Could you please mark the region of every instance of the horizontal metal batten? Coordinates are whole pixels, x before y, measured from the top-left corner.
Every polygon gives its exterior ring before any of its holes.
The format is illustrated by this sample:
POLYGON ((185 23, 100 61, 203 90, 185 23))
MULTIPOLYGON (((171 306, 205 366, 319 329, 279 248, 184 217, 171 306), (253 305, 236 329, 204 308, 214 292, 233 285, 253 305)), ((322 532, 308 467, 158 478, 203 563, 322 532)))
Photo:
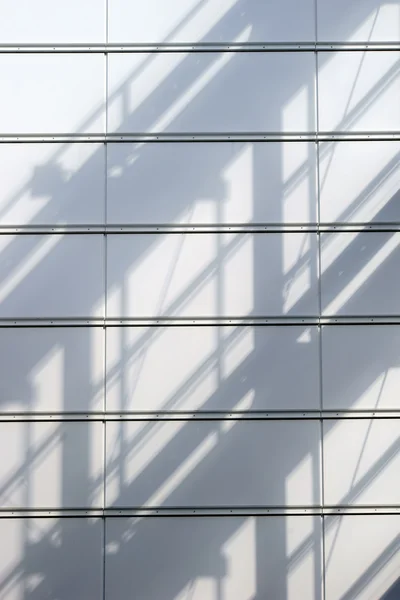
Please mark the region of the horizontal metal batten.
POLYGON ((0 422, 60 422, 71 421, 75 422, 94 421, 106 422, 123 421, 184 421, 188 422, 197 421, 246 421, 319 420, 336 420, 351 419, 355 420, 366 419, 400 419, 400 408, 396 410, 307 410, 303 411, 299 410, 265 411, 258 410, 238 411, 201 411, 191 412, 174 411, 168 412, 162 411, 145 413, 129 411, 121 412, 82 412, 78 413, 60 412, 54 413, 0 412, 0 422))
POLYGON ((57 43, 49 44, 31 43, 23 44, 0 44, 0 53, 86 53, 175 53, 234 52, 326 52, 349 51, 400 51, 400 42, 328 42, 324 41, 314 42, 261 42, 237 42, 155 43, 112 43, 98 44, 57 43))
POLYGON ((0 143, 36 143, 40 142, 55 143, 126 143, 135 142, 139 143, 172 142, 241 142, 273 142, 292 141, 296 142, 323 141, 381 141, 400 140, 400 131, 370 132, 355 132, 246 132, 202 133, 198 132, 184 133, 137 133, 133 132, 117 133, 100 133, 87 135, 83 133, 47 133, 23 134, 25 133, 0 134, 0 143))
POLYGON ((132 317, 122 318, 67 318, 63 317, 57 318, 6 318, 0 319, 0 328, 21 327, 25 328, 70 327, 174 327, 199 326, 308 326, 353 325, 400 325, 400 315, 376 316, 332 316, 294 316, 224 317, 209 317, 165 318, 161 317, 147 318, 136 318, 132 317))
POLYGON ((245 517, 258 516, 262 517, 285 516, 328 516, 333 515, 337 516, 346 515, 395 515, 400 514, 400 506, 323 506, 280 506, 206 507, 191 507, 151 508, 138 507, 118 509, 113 508, 41 509, 28 510, 24 509, 0 509, 0 518, 14 519, 19 518, 125 518, 129 517, 142 518, 155 517, 159 518, 166 517, 228 517, 241 516, 245 517))
POLYGON ((341 223, 248 223, 226 224, 183 224, 179 225, 167 224, 151 224, 99 225, 94 224, 78 225, 0 225, 0 235, 47 235, 98 234, 102 235, 125 234, 164 234, 239 233, 303 233, 308 232, 312 233, 327 232, 335 233, 346 232, 350 233, 365 232, 395 232, 400 231, 400 222, 384 223, 380 222, 372 223, 341 223))

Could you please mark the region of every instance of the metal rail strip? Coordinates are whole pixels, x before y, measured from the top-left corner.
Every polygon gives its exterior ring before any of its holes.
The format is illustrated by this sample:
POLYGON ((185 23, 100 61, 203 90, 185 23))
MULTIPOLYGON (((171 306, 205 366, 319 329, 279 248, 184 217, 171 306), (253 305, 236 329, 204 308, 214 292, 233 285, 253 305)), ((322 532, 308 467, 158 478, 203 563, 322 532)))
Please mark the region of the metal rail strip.
POLYGON ((101 53, 105 54, 116 53, 188 53, 221 52, 261 52, 265 53, 278 52, 337 52, 400 51, 400 43, 384 41, 370 42, 333 42, 327 41, 311 42, 261 42, 205 42, 191 43, 187 42, 179 43, 96 43, 90 44, 68 43, 38 43, 0 44, 0 53, 7 54, 36 53, 101 53))
POLYGON ((49 225, 0 225, 0 235, 45 235, 98 234, 102 235, 129 234, 139 235, 144 234, 195 234, 250 233, 254 234, 291 233, 323 233, 327 232, 336 233, 381 232, 400 232, 400 221, 391 222, 371 222, 363 223, 351 222, 323 223, 319 224, 315 222, 305 223, 248 223, 226 224, 183 224, 177 225, 169 224, 83 224, 59 225, 55 224, 49 225))
POLYGON ((211 411, 161 411, 143 412, 133 411, 115 412, 111 411, 87 412, 74 413, 70 412, 10 412, 0 411, 0 422, 82 422, 91 421, 104 422, 127 421, 131 422, 142 421, 183 421, 187 422, 198 421, 278 421, 297 420, 308 421, 339 420, 350 419, 354 420, 387 419, 400 419, 400 409, 389 410, 385 409, 363 410, 342 409, 336 410, 286 410, 211 411))
POLYGON ((229 326, 251 326, 270 327, 283 326, 310 327, 358 325, 373 325, 377 326, 390 325, 400 325, 400 315, 350 316, 327 315, 322 317, 316 316, 266 316, 244 317, 201 317, 173 318, 160 317, 136 318, 132 317, 120 318, 94 318, 88 317, 76 318, 62 317, 52 318, 40 317, 0 318, 0 328, 31 328, 98 327, 104 328, 113 327, 154 327, 159 328, 163 327, 216 326, 220 327, 229 326))
POLYGON ((256 516, 263 517, 286 516, 334 516, 385 515, 400 515, 400 505, 359 505, 345 505, 331 506, 314 505, 312 506, 268 506, 196 507, 173 507, 169 508, 157 507, 107 508, 88 508, 83 507, 73 509, 69 508, 57 509, 52 508, 34 509, 0 509, 0 519, 5 518, 109 518, 177 517, 249 517, 256 516))
POLYGON ((60 132, 48 133, 41 132, 29 134, 21 132, 7 134, 0 132, 0 143, 129 143, 191 142, 195 143, 204 142, 277 142, 291 141, 295 142, 354 141, 400 141, 400 131, 358 131, 306 132, 217 132, 213 133, 205 132, 163 133, 129 132, 84 134, 84 132, 78 133, 64 133, 60 132))

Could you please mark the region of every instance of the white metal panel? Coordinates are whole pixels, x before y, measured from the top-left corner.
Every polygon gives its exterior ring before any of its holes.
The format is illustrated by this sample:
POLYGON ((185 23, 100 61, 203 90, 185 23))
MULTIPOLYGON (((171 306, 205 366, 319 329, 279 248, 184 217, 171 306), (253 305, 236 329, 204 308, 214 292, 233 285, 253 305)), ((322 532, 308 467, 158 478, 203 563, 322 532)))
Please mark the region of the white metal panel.
POLYGON ((121 600, 127 597, 138 598, 181 600, 188 597, 192 600, 214 600, 219 597, 235 600, 246 600, 257 597, 278 600, 297 600, 300 589, 302 600, 321 600, 319 580, 321 576, 319 553, 321 534, 320 519, 309 517, 248 518, 233 517, 228 518, 145 518, 136 524, 133 519, 121 518, 106 521, 106 597, 121 600), (305 549, 297 561, 295 556, 303 544, 305 549))
POLYGON ((400 232, 371 232, 351 233, 344 232, 336 234, 322 234, 321 239, 322 248, 321 257, 322 276, 321 285, 323 315, 333 315, 337 314, 345 316, 360 315, 395 315, 399 313, 400 290, 400 279, 398 275, 398 264, 400 252, 400 232))
POLYGON ((21 144, 0 144, 0 170, 2 174, 2 183, 0 191, 0 225, 20 225, 34 224, 43 225, 88 224, 100 224, 104 222, 105 202, 104 170, 105 166, 105 149, 103 144, 65 144, 21 143, 21 144))
POLYGON ((319 409, 318 339, 316 328, 292 327, 283 328, 271 327, 203 327, 131 328, 108 328, 107 333, 107 410, 113 411, 130 410, 140 411, 193 410, 232 410, 241 408, 282 410, 289 409, 319 409), (248 392, 254 395, 252 402, 241 407, 242 395, 248 392))
POLYGON ((3 235, 0 240, 0 279, 0 318, 77 317, 102 316, 104 312, 104 241, 102 236, 68 235, 3 235))
POLYGON ((35 598, 73 598, 77 600, 102 598, 102 521, 92 519, 76 519, 72 518, 60 520, 51 518, 31 519, 14 518, 0 520, 0 575, 2 600, 23 600, 28 596, 35 598))
POLYGON ((377 0, 338 0, 317 0, 318 28, 318 41, 361 42, 400 42, 400 6, 397 1, 377 0))
POLYGON ((364 516, 353 516, 329 517, 325 518, 325 546, 326 600, 336 600, 341 597, 350 600, 371 600, 377 598, 391 600, 395 600, 399 597, 400 545, 399 535, 400 527, 400 515, 384 515, 364 516))
POLYGON ((396 326, 329 326, 322 329, 322 363, 323 405, 325 409, 380 410, 400 410, 400 328, 396 326))
POLYGON ((319 127, 321 131, 400 131, 400 52, 396 51, 368 52, 362 52, 319 53, 318 57, 319 115, 319 127))
POLYGON ((104 371, 104 330, 97 328, 5 328, 0 331, 0 411, 13 412, 76 412, 103 409, 104 371))
POLYGON ((271 0, 267 3, 263 0, 254 0, 248 3, 241 0, 222 0, 218 2, 198 2, 194 0, 169 0, 168 5, 162 0, 149 0, 145 3, 138 0, 112 0, 109 9, 109 34, 111 42, 152 42, 156 43, 169 42, 232 42, 239 33, 248 28, 250 40, 259 42, 276 41, 313 41, 315 34, 313 1, 309 0, 271 0))
POLYGON ((139 132, 219 132, 314 131, 314 112, 315 61, 312 53, 214 53, 178 53, 155 54, 113 54, 109 55, 108 100, 108 131, 139 132))
POLYGON ((103 488, 103 424, 99 422, 0 422, 0 454, 8 459, 0 461, 0 504, 2 508, 78 508, 96 506, 102 506, 103 488))
POLYGON ((361 419, 324 422, 324 481, 325 501, 327 505, 395 505, 400 503, 400 481, 399 477, 400 467, 400 419, 361 419))
POLYGON ((152 143, 138 147, 134 144, 112 144, 108 146, 107 161, 108 173, 107 178, 108 222, 116 224, 142 223, 146 224, 201 223, 234 223, 271 222, 275 223, 316 221, 316 160, 315 143, 283 143, 265 144, 229 143, 152 143))
POLYGON ((3 0, 0 3, 0 38, 3 43, 23 44, 28 43, 84 43, 105 42, 105 3, 98 0, 86 0, 82 2, 78 0, 58 0, 56 4, 51 0, 14 0, 10 2, 3 0))
POLYGON ((107 307, 107 317, 194 316, 249 316, 255 312, 259 315, 315 315, 318 309, 317 298, 317 239, 315 234, 302 233, 270 234, 240 234, 175 234, 171 235, 151 234, 129 236, 118 234, 109 237, 107 247, 108 288, 107 307))
POLYGON ((320 145, 320 213, 322 222, 382 222, 400 221, 400 142, 392 141, 374 141, 374 143, 352 141, 350 142, 324 143, 320 145))
POLYGON ((106 422, 106 452, 107 456, 106 473, 106 502, 108 506, 209 506, 300 505, 319 504, 319 459, 320 427, 318 421, 248 421, 240 420, 212 421, 112 422, 106 422))
POLYGON ((104 133, 105 115, 104 109, 105 99, 105 58, 103 54, 4 54, 0 55, 0 79, 3 83, 0 98, 0 131, 7 134, 56 133, 104 133))

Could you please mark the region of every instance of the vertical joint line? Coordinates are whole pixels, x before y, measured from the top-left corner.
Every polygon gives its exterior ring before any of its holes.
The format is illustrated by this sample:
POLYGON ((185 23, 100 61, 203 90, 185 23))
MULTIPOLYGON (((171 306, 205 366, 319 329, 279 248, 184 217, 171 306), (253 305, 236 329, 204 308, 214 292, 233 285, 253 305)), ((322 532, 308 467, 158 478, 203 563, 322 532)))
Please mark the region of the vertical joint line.
MULTIPOLYGON (((320 490, 321 497, 320 502, 323 509, 325 505, 324 478, 324 444, 322 411, 323 409, 323 362, 322 327, 321 323, 322 313, 322 285, 321 280, 322 276, 321 259, 321 213, 320 190, 320 153, 319 130, 319 94, 318 53, 317 49, 318 39, 318 0, 314 0, 314 12, 315 52, 315 124, 316 138, 315 142, 316 146, 316 185, 317 213, 318 269, 318 304, 319 322, 318 326, 319 374, 319 388, 320 422, 320 490)), ((321 544, 321 594, 322 600, 326 600, 325 547, 325 516, 322 510, 321 519, 321 533, 322 537, 321 544)))
MULTIPOLYGON (((103 551, 102 596, 103 600, 106 600, 106 519, 105 514, 106 498, 106 421, 104 418, 103 423, 103 513, 102 517, 103 537, 103 551)), ((108 124, 108 52, 104 52, 105 66, 105 116, 104 123, 105 131, 104 154, 104 219, 105 229, 107 224, 107 206, 108 202, 107 195, 107 176, 108 154, 107 138, 108 124)), ((103 407, 105 416, 107 406, 107 329, 105 326, 105 322, 107 314, 107 235, 105 230, 104 237, 104 333, 103 341, 104 345, 104 372, 103 407)), ((109 14, 108 0, 105 0, 105 36, 106 46, 108 43, 108 28, 109 14)))

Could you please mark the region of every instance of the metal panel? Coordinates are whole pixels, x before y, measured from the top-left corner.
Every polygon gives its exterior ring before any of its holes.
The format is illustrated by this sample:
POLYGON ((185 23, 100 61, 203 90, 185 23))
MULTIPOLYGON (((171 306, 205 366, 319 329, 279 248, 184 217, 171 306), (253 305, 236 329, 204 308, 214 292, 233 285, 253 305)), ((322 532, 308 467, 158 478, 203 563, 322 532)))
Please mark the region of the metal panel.
POLYGON ((313 0, 278 0, 245 2, 241 0, 222 0, 217 3, 202 3, 195 0, 170 0, 167 5, 161 0, 149 0, 145 3, 138 0, 112 0, 109 9, 109 41, 114 42, 158 43, 169 42, 232 42, 242 33, 247 32, 250 40, 258 42, 313 41, 315 35, 313 0))
POLYGON ((2 173, 2 185, 0 191, 0 225, 49 225, 100 224, 104 223, 105 204, 104 193, 105 146, 101 144, 48 144, 38 143, 22 144, 0 144, 0 169, 2 173))
POLYGON ((121 600, 127 597, 176 600, 189 597, 193 600, 214 600, 219 597, 231 600, 246 600, 257 597, 278 600, 296 600, 300 589, 303 600, 321 600, 320 578, 321 574, 319 550, 321 543, 321 524, 318 518, 309 517, 233 518, 162 518, 147 518, 139 521, 125 518, 106 520, 106 597, 121 600))
POLYGON ((363 325, 355 326, 348 325, 335 327, 324 327, 322 331, 322 357, 323 407, 331 410, 352 408, 352 410, 400 410, 400 399, 399 395, 400 383, 400 328, 396 326, 367 326, 363 325))
POLYGON ((293 222, 316 222, 316 149, 313 143, 302 144, 286 142, 270 144, 232 143, 183 143, 146 144, 138 148, 135 144, 109 144, 107 156, 108 170, 107 207, 108 223, 121 224, 146 224, 201 223, 220 224, 266 222, 278 223, 293 222), (255 207, 255 195, 263 198, 255 207), (255 164, 261 166, 260 170, 255 168, 255 164))
MULTIPOLYGON (((224 423, 215 421, 123 422, 106 422, 107 455, 106 474, 106 505, 118 507, 136 506, 145 507, 176 507, 282 505, 311 505, 319 503, 319 462, 320 424, 313 421, 292 421, 272 422, 232 420, 224 423)), ((243 399, 243 403, 251 401, 251 391, 243 399)))
POLYGON ((5 133, 23 134, 44 133, 104 133, 105 117, 104 111, 105 95, 105 59, 103 55, 91 54, 82 55, 64 54, 60 55, 52 54, 17 54, 11 55, 1 54, 0 59, 0 80, 7 83, 2 88, 0 99, 0 132, 5 133))
POLYGON ((2 259, 0 266, 0 274, 2 281, 0 288, 0 318, 10 318, 59 317, 91 317, 104 315, 104 241, 102 236, 73 235, 69 236, 55 235, 3 235, 0 239, 0 247, 2 259))
POLYGON ((119 328, 108 328, 107 333, 107 411, 180 411, 184 410, 229 411, 236 409, 244 394, 249 393, 255 396, 254 402, 241 408, 256 410, 320 409, 319 374, 318 337, 315 327, 206 327, 188 327, 148 328, 139 327, 119 328))
POLYGON ((324 496, 326 504, 352 505, 400 505, 400 480, 398 475, 400 471, 400 419, 372 419, 368 420, 341 420, 323 423, 324 437, 324 496))
POLYGON ((55 6, 53 0, 14 0, 10 2, 5 1, 0 3, 0 38, 3 43, 13 43, 17 44, 32 43, 54 43, 105 42, 105 3, 98 0, 86 0, 82 2, 78 0, 59 0, 55 6))
POLYGON ((233 316, 250 316, 257 306, 258 313, 269 315, 315 315, 317 311, 317 237, 314 233, 279 234, 179 234, 171 235, 149 234, 132 236, 115 234, 109 237, 107 245, 108 294, 107 303, 107 317, 133 317, 184 316, 188 317, 233 316))
POLYGON ((73 598, 77 600, 85 600, 102 597, 102 533, 103 527, 100 519, 65 519, 61 521, 54 518, 28 519, 13 518, 0 520, 0 575, 2 598, 9 600, 22 600, 27 597, 36 598, 73 598))
POLYGON ((308 53, 214 53, 188 54, 178 52, 158 54, 110 54, 108 58, 109 71, 108 84, 108 131, 137 132, 202 133, 284 131, 314 131, 314 110, 315 60, 313 55, 308 53))
POLYGON ((320 197, 321 222, 332 222, 336 221, 349 223, 376 222, 400 222, 400 142, 391 141, 371 142, 347 142, 325 143, 320 144, 320 178, 321 182, 320 197))
POLYGON ((399 314, 400 288, 400 279, 398 275, 398 265, 400 250, 400 232, 374 232, 346 233, 342 232, 337 234, 321 234, 321 258, 322 276, 321 281, 322 307, 324 316, 337 314, 345 316, 360 315, 395 315, 399 314))
POLYGON ((400 41, 400 6, 397 1, 377 0, 336 0, 317 0, 318 28, 318 37, 319 41, 354 42, 391 42, 400 41))
POLYGON ((398 532, 400 531, 400 515, 387 516, 383 515, 373 516, 353 516, 325 517, 325 550, 326 600, 336 600, 340 598, 363 600, 379 598, 387 600, 395 600, 399 597, 400 545, 398 532))
POLYGON ((12 414, 23 412, 30 414, 40 412, 74 412, 102 410, 104 397, 104 330, 97 328, 52 327, 48 328, 11 328, 0 330, 0 411, 12 414))
POLYGON ((29 508, 95 507, 102 506, 103 492, 103 424, 95 422, 27 422, 0 423, 0 454, 8 459, 0 461, 0 508, 18 509, 29 508))
POLYGON ((321 131, 365 131, 369 132, 384 131, 400 131, 400 52, 395 51, 381 52, 342 52, 334 54, 329 54, 322 52, 318 54, 319 126, 321 131))

